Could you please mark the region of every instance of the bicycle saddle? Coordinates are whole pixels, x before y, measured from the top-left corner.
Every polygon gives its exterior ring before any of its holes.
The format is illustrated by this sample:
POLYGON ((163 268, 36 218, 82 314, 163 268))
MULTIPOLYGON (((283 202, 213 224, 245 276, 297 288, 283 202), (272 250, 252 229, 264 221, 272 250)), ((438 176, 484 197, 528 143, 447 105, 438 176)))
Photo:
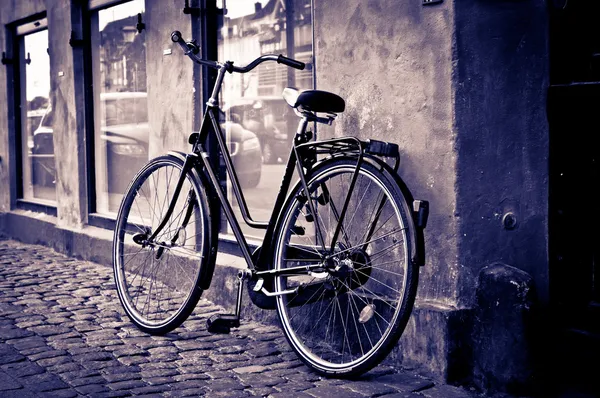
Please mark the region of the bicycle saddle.
POLYGON ((308 90, 300 92, 297 89, 288 87, 283 90, 283 97, 290 106, 294 108, 301 106, 303 109, 314 112, 339 113, 344 111, 345 107, 345 101, 339 96, 329 92, 317 90, 308 90))

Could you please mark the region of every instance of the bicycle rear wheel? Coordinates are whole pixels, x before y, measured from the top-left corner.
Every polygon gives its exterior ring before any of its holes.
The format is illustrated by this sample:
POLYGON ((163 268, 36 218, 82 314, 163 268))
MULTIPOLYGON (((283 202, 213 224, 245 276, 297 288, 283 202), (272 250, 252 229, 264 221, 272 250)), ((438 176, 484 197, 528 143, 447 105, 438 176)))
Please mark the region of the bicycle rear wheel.
POLYGON ((187 173, 173 211, 165 226, 153 241, 149 239, 165 216, 171 202, 184 162, 172 156, 163 156, 150 161, 134 178, 124 197, 117 217, 113 245, 113 262, 115 281, 119 297, 125 311, 135 325, 147 333, 160 335, 175 329, 191 314, 203 291, 199 286, 202 268, 209 259, 210 241, 210 215, 205 194, 191 171, 187 173))
POLYGON ((321 374, 340 377, 349 377, 362 374, 378 364, 391 350, 404 330, 412 309, 417 289, 418 267, 411 260, 412 223, 409 219, 410 209, 399 186, 388 170, 366 162, 361 166, 353 191, 348 192, 356 166, 356 159, 341 158, 329 160, 311 172, 307 183, 309 196, 299 184, 291 194, 281 216, 275 247, 274 268, 283 271, 292 267, 321 266, 301 275, 281 275, 274 279, 274 292, 295 291, 277 297, 277 308, 284 332, 289 342, 302 361, 321 374), (336 244, 332 241, 347 195, 351 195, 336 244), (309 199, 313 203, 314 215, 309 204, 309 199))

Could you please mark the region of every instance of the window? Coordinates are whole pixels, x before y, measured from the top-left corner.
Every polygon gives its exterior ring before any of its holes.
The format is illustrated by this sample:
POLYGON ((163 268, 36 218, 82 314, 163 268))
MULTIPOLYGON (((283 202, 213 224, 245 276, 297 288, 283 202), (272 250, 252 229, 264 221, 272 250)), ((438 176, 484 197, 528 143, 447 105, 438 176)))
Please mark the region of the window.
POLYGON ((21 120, 21 162, 20 166, 22 183, 21 190, 21 199, 47 205, 54 206, 56 199, 56 172, 53 139, 54 134, 50 96, 50 60, 48 50, 48 38, 47 21, 46 18, 18 26, 16 30, 18 46, 18 63, 20 80, 21 120))
MULTIPOLYGON (((230 60, 241 66, 264 54, 281 54, 307 63, 307 69, 301 71, 271 62, 262 64, 251 73, 227 75, 222 91, 221 105, 226 115, 225 129, 230 146, 237 149, 232 157, 252 216, 255 220, 266 221, 270 215, 276 198, 285 167, 283 163, 288 157, 299 119, 281 97, 284 87, 295 87, 301 89, 313 89, 312 59, 313 55, 311 7, 311 0, 262 0, 258 1, 226 0, 227 11, 222 26, 218 31, 218 45, 219 61, 230 60)), ((242 224, 247 236, 261 238, 265 231, 252 229, 242 224)))
POLYGON ((94 173, 95 180, 96 212, 109 215, 117 213, 123 193, 134 175, 148 160, 148 141, 149 137, 146 77, 145 31, 138 32, 136 27, 138 20, 138 13, 144 14, 144 0, 134 0, 106 7, 106 1, 90 1, 90 8, 101 7, 92 10, 91 19, 91 37, 92 67, 94 94, 94 173))

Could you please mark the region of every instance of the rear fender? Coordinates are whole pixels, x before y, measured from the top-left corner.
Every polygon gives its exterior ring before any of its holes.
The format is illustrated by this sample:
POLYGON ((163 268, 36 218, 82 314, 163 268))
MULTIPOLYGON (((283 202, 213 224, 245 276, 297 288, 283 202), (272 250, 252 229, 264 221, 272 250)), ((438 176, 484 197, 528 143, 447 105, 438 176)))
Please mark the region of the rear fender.
POLYGON ((419 266, 424 266, 425 262, 425 254, 424 229, 426 225, 428 216, 429 205, 428 201, 420 200, 415 200, 411 192, 406 184, 390 165, 381 160, 380 158, 368 155, 364 155, 365 159, 387 170, 397 183, 406 201, 407 208, 406 209, 407 213, 411 215, 409 222, 411 223, 410 228, 412 232, 412 259, 413 263, 419 266))

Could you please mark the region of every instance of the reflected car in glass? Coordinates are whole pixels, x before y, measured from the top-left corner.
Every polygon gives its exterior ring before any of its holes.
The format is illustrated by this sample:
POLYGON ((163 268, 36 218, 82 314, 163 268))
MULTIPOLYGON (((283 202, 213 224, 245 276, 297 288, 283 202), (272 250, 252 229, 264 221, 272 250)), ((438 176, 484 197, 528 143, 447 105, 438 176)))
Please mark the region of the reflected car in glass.
POLYGON ((262 169, 262 157, 259 139, 255 134, 238 123, 228 121, 220 124, 222 129, 227 132, 230 154, 239 180, 242 187, 247 188, 252 188, 257 186, 260 181, 262 169))
MULTIPOLYGON (((101 138, 107 142, 107 156, 109 192, 124 192, 134 173, 142 167, 148 159, 148 144, 149 134, 147 92, 117 92, 115 93, 102 93, 101 98, 104 105, 105 115, 101 138), (132 173, 124 176, 123 173, 132 173)), ((261 174, 261 156, 259 142, 255 134, 236 123, 226 123, 221 126, 229 132, 231 156, 236 169, 241 171, 237 174, 243 187, 254 187, 258 184, 261 174)))
POLYGON ((32 184, 35 186, 54 187, 56 179, 55 159, 54 155, 53 136, 53 132, 51 127, 53 120, 53 115, 52 108, 48 106, 43 112, 43 116, 39 119, 39 123, 33 132, 32 136, 28 141, 28 147, 32 163, 32 184))
POLYGON ((123 193, 134 175, 148 160, 148 152, 149 130, 147 96, 147 92, 110 92, 112 93, 100 93, 102 118, 100 139, 106 144, 106 168, 109 193, 123 193))
MULTIPOLYGON (((106 145, 106 168, 109 193, 123 193, 136 172, 148 161, 148 148, 149 134, 147 92, 115 92, 113 93, 101 93, 102 108, 101 139, 106 145)), ((235 123, 222 123, 222 129, 229 131, 231 156, 243 187, 255 187, 260 180, 261 170, 261 154, 259 141, 254 133, 235 123)), ((33 161, 34 183, 49 186, 55 184, 55 169, 53 139, 53 110, 49 106, 44 113, 39 125, 33 134, 33 140, 28 143, 33 161)))
POLYGON ((265 96, 263 97, 242 97, 224 106, 225 111, 228 115, 231 121, 239 123, 245 128, 255 132, 260 142, 263 159, 264 163, 269 164, 276 163, 288 157, 291 146, 288 137, 292 137, 288 133, 291 122, 295 127, 296 118, 294 118, 293 112, 281 97, 273 96, 265 96))

